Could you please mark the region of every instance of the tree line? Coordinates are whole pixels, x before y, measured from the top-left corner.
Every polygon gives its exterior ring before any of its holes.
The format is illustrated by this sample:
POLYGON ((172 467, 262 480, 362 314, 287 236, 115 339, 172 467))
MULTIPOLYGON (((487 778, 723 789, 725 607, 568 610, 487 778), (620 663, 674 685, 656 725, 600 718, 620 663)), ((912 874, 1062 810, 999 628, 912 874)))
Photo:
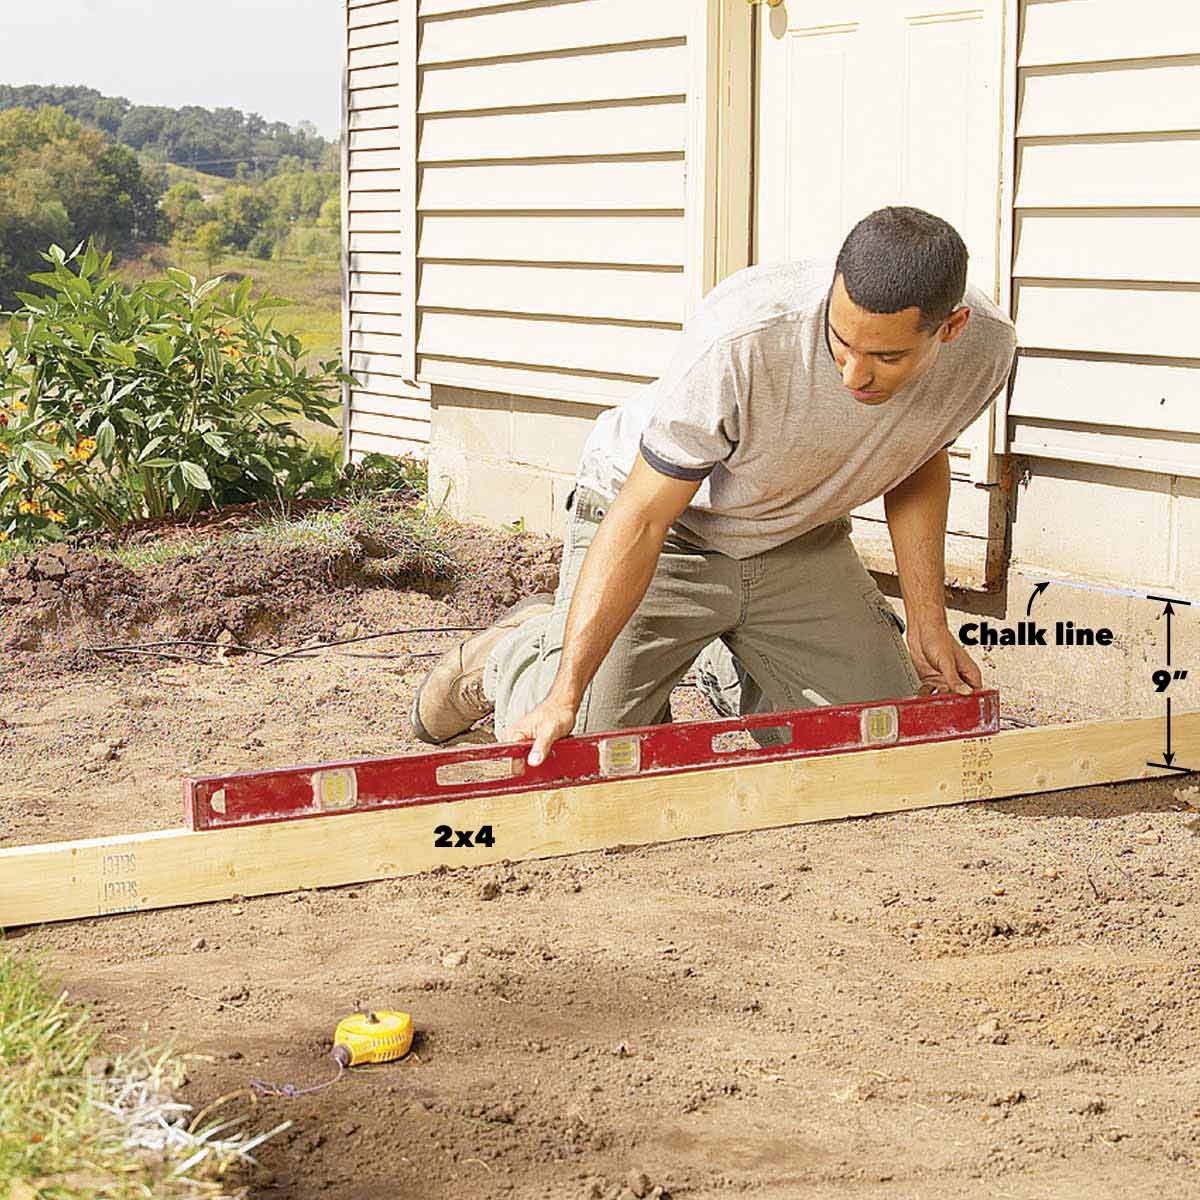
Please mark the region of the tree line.
POLYGON ((89 239, 119 255, 149 243, 172 241, 177 248, 199 250, 210 262, 227 248, 263 257, 333 255, 339 246, 339 175, 297 155, 276 159, 270 177, 210 186, 202 177, 171 182, 167 166, 142 159, 134 150, 60 107, 43 106, 36 109, 15 107, 0 111, 0 307, 10 307, 29 274, 40 269, 40 254, 53 244, 70 247, 89 239))
POLYGON ((80 86, 0 85, 0 109, 55 107, 105 134, 110 141, 118 142, 155 161, 189 167, 212 175, 233 178, 241 172, 257 179, 276 173, 284 162, 296 160, 314 167, 334 168, 331 153, 337 146, 320 136, 311 122, 303 122, 295 128, 232 108, 207 109, 199 106, 170 107, 134 104, 122 97, 109 97, 92 88, 80 86))

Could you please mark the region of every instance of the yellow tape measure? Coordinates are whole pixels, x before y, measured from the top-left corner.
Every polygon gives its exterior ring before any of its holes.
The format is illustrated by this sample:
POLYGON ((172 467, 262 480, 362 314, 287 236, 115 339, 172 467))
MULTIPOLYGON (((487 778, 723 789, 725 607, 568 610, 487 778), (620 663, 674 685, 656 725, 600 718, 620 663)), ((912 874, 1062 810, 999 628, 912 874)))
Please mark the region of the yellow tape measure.
POLYGON ((333 1056, 343 1068, 366 1063, 381 1063, 403 1057, 410 1050, 413 1039, 413 1024, 409 1014, 396 1011, 371 1011, 351 1015, 340 1021, 335 1030, 333 1056))

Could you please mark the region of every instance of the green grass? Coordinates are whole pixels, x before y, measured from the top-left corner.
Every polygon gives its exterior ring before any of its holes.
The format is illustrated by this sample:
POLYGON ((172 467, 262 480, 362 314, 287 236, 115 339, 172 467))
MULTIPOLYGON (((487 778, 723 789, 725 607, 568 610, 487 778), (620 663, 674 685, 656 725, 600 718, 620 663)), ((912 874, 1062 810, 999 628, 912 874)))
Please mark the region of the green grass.
POLYGON ((322 550, 332 555, 347 554, 374 561, 372 574, 380 578, 421 575, 431 579, 447 579, 454 575, 457 565, 442 536, 441 521, 424 506, 399 505, 393 500, 368 496, 354 500, 343 507, 331 508, 299 517, 281 516, 226 536, 229 541, 239 545, 254 545, 270 551, 311 548, 322 550))
MULTIPOLYGON (((441 516, 424 503, 413 504, 387 495, 368 494, 349 497, 338 505, 301 515, 288 515, 286 510, 239 529, 216 535, 178 531, 174 535, 149 542, 101 544, 88 548, 100 559, 117 563, 136 573, 145 573, 184 557, 199 557, 221 552, 222 547, 256 546, 267 552, 315 549, 334 557, 342 554, 373 564, 368 571, 379 580, 417 576, 439 580, 452 578, 458 566, 445 541, 441 516)), ((21 554, 35 554, 50 543, 0 542, 0 566, 21 554)))
POLYGON ((0 543, 0 566, 4 566, 14 558, 33 553, 48 543, 35 543, 22 539, 11 539, 0 543))
POLYGON ((95 552, 98 558, 117 562, 134 572, 143 571, 153 567, 157 567, 184 557, 200 554, 211 544, 212 538, 197 536, 180 536, 165 540, 114 547, 98 547, 95 552))
POLYGON ((332 510, 326 510, 297 518, 277 517, 248 529, 230 535, 230 540, 237 544, 260 546, 268 550, 286 550, 312 548, 325 550, 333 554, 355 552, 358 543, 345 529, 344 513, 332 510))
POLYGON ((138 1156, 124 1145, 138 1119, 131 1098, 136 1097, 143 1117, 157 1115, 182 1077, 182 1065, 168 1054, 151 1056, 142 1051, 123 1058, 96 1060, 101 1031, 88 1013, 51 987, 37 963, 29 956, 0 950, 0 1195, 11 1200, 129 1200, 154 1197, 174 1198, 229 1195, 217 1181, 248 1143, 216 1142, 216 1121, 189 1137, 183 1133, 157 1162, 138 1156))

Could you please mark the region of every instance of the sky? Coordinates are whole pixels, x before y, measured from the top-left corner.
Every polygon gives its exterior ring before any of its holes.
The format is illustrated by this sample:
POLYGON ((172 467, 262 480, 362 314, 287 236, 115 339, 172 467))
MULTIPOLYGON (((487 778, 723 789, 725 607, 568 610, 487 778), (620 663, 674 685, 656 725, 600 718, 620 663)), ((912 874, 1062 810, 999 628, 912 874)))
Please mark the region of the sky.
POLYGON ((310 119, 325 137, 337 137, 340 123, 340 88, 344 34, 343 0, 0 0, 0 83, 81 84, 143 104, 237 108, 292 125, 310 119))

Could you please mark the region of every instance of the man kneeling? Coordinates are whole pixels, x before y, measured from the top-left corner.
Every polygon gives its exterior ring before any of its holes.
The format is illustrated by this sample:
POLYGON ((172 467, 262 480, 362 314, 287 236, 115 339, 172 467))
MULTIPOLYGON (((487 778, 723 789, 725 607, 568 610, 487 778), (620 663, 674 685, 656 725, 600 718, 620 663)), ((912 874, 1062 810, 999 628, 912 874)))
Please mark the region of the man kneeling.
POLYGON ((640 396, 600 416, 587 443, 572 496, 557 595, 534 597, 439 660, 417 694, 411 718, 418 737, 437 744, 461 733, 493 709, 500 740, 533 739, 529 762, 539 764, 556 740, 571 734, 657 723, 667 718, 669 694, 692 665, 718 711, 740 714, 901 697, 922 689, 966 692, 982 684, 979 669, 948 629, 944 589, 944 548, 950 480, 947 448, 1005 385, 1016 349, 1014 327, 980 291, 966 285, 967 251, 957 232, 941 219, 912 208, 886 208, 864 218, 850 233, 833 265, 808 260, 740 271, 713 290, 690 321, 666 373, 640 396), (851 509, 883 495, 908 625, 907 631, 858 558, 849 538, 851 509))

